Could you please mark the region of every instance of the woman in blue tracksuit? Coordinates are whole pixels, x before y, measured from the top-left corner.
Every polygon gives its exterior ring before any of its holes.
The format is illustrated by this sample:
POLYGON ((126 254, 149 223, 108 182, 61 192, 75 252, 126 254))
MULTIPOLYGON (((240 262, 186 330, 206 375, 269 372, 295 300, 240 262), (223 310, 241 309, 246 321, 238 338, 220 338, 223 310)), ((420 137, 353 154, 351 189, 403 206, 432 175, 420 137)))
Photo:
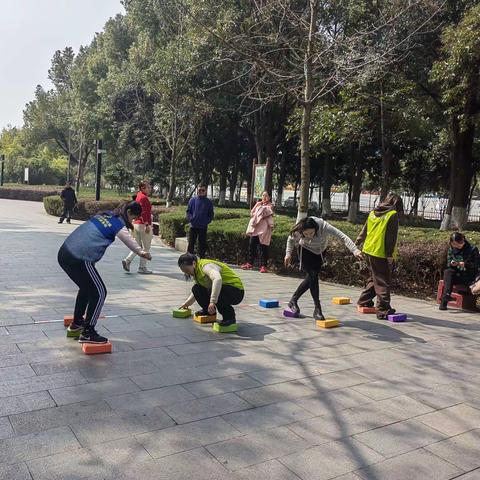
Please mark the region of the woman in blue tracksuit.
POLYGON ((113 212, 106 212, 95 215, 71 233, 61 247, 58 253, 58 261, 61 267, 79 288, 76 300, 73 322, 67 330, 78 333, 80 343, 107 343, 107 338, 101 336, 94 330, 103 306, 107 292, 104 284, 94 265, 103 257, 106 250, 114 241, 116 236, 138 255, 149 260, 152 255, 142 250, 126 228, 133 229, 131 222, 141 216, 141 206, 135 202, 130 202, 113 212))

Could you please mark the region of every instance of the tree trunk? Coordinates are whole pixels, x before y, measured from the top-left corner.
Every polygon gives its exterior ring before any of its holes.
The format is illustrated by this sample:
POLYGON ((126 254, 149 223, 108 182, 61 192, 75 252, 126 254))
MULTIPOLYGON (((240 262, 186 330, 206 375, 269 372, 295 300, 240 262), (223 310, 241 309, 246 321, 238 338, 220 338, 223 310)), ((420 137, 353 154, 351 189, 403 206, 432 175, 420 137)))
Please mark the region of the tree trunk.
POLYGON ((357 221, 360 204, 360 200, 362 180, 362 163, 360 159, 356 157, 355 167, 353 171, 351 180, 352 188, 349 204, 348 217, 348 221, 354 223, 357 221))
POLYGON ((382 159, 382 175, 380 197, 380 201, 383 201, 387 196, 390 189, 391 177, 391 171, 393 156, 390 144, 386 137, 385 126, 385 114, 383 104, 383 81, 380 85, 380 121, 381 137, 382 159))
POLYGON ((227 175, 228 164, 227 162, 222 160, 220 165, 221 171, 220 170, 219 187, 219 201, 218 205, 221 206, 225 206, 226 202, 227 175))
POLYGON ((297 222, 308 215, 308 199, 310 179, 310 137, 311 117, 313 105, 313 94, 314 90, 313 75, 314 38, 317 33, 318 0, 309 0, 310 9, 309 28, 309 32, 305 54, 304 65, 304 96, 301 129, 301 172, 300 201, 297 216, 297 222))
POLYGON ((282 206, 284 188, 286 176, 286 157, 285 144, 281 155, 280 165, 280 169, 278 179, 277 197, 276 202, 276 207, 278 208, 282 206))
POLYGON ((331 196, 332 174, 332 167, 331 160, 325 157, 323 176, 322 183, 322 217, 328 217, 332 215, 331 202, 331 196))

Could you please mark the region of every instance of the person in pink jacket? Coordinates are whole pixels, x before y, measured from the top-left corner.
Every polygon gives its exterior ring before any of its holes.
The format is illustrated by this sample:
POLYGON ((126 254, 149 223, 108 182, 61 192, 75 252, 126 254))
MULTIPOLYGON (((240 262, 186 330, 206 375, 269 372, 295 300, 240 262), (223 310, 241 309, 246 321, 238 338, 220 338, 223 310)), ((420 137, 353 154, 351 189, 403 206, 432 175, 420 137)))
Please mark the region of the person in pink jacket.
POLYGON ((257 253, 258 247, 260 247, 260 273, 267 273, 268 252, 274 227, 273 208, 269 194, 263 191, 262 197, 251 210, 251 218, 248 225, 246 233, 250 237, 249 246, 249 257, 247 262, 240 267, 246 271, 252 269, 257 253))

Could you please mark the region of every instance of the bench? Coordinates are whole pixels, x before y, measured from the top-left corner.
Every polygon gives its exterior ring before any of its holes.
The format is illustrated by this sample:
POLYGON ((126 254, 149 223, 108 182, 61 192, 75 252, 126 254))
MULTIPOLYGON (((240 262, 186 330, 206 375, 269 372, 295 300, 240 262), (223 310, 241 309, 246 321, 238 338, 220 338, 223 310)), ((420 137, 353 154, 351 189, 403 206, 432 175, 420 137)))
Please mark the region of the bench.
MULTIPOLYGON (((448 302, 448 306, 457 308, 465 310, 477 310, 476 305, 476 297, 470 293, 470 291, 468 287, 464 285, 454 285, 452 291, 451 295, 455 300, 448 302)), ((437 304, 440 304, 444 289, 444 282, 445 281, 441 280, 438 285, 437 292, 437 304)))

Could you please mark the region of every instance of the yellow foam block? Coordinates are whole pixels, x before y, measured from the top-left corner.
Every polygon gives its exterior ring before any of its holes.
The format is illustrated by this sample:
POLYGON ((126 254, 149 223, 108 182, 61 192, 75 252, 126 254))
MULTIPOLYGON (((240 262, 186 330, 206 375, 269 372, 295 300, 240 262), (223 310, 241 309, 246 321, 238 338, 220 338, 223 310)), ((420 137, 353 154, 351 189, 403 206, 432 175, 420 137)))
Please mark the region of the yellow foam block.
POLYGON ((342 305, 349 304, 351 303, 351 299, 347 297, 333 297, 332 302, 334 304, 342 305))
POLYGON ((203 324, 214 323, 216 322, 216 315, 194 315, 194 320, 195 322, 203 324))
POLYGON ((330 328, 337 327, 341 324, 340 323, 337 319, 330 318, 330 319, 321 320, 317 320, 316 323, 317 327, 322 328, 330 328))

